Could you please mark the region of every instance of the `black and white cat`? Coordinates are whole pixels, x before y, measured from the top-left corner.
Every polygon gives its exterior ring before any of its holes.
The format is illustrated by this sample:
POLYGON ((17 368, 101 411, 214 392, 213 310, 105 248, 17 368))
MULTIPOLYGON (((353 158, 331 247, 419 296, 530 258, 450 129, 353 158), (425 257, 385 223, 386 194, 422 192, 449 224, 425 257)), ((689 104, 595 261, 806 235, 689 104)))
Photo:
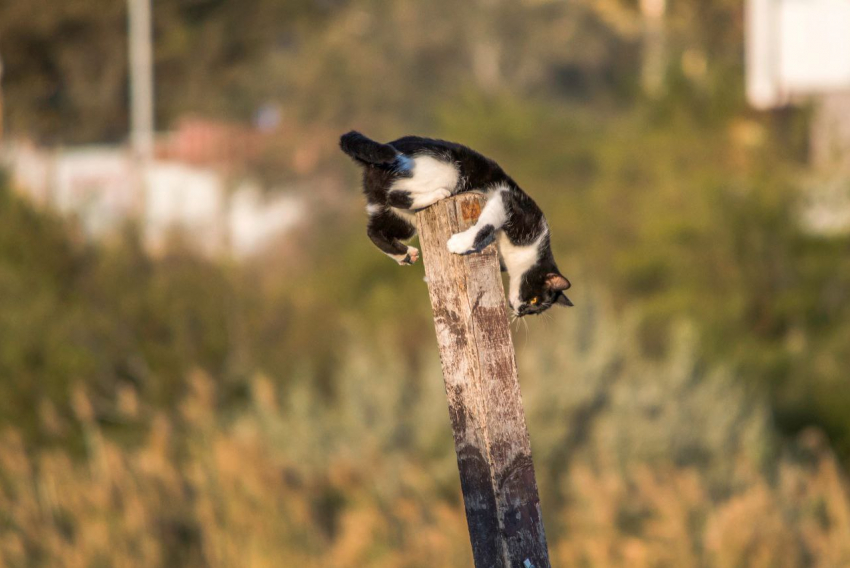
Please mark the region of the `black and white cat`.
POLYGON ((468 229, 451 237, 447 244, 449 250, 457 255, 478 252, 495 240, 503 264, 510 276, 509 303, 516 316, 539 314, 556 304, 573 306, 563 291, 570 287, 570 282, 559 272, 551 250, 548 225, 539 207, 494 161, 460 144, 413 136, 408 136, 386 144, 376 142, 353 130, 342 136, 340 142, 341 149, 364 167, 363 182, 369 216, 368 235, 379 249, 402 265, 413 264, 418 258, 419 250, 399 242, 415 236, 414 213, 444 198, 471 190, 485 194, 487 201, 476 224, 468 229))

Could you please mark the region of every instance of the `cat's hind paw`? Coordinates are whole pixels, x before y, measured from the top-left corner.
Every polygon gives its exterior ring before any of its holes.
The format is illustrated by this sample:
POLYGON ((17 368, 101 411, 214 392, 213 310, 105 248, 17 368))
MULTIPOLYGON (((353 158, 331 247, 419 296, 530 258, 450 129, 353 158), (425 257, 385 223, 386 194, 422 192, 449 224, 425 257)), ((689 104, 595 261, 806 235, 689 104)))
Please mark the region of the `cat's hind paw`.
POLYGON ((417 248, 409 246, 405 255, 399 255, 395 257, 399 265, 405 266, 415 264, 419 258, 419 251, 417 248))

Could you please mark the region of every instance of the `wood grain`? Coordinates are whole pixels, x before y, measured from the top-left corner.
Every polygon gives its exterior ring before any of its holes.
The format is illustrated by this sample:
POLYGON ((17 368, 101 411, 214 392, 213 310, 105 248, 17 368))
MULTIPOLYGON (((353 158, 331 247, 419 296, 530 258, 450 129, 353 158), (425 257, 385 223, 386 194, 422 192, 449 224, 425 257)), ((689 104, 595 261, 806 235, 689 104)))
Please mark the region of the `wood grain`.
POLYGON ((496 249, 492 244, 478 254, 459 256, 448 252, 446 243, 450 236, 471 226, 480 214, 484 197, 472 193, 444 200, 416 214, 440 354, 475 567, 550 568, 528 435, 523 409, 514 351, 508 325, 504 294, 496 249))

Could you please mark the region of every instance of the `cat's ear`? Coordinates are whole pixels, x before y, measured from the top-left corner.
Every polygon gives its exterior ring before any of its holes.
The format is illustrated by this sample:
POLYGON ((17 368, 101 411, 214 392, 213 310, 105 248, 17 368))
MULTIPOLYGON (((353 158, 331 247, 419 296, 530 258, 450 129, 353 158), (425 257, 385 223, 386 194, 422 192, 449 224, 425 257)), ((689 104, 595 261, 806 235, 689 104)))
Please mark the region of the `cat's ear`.
POLYGON ((561 305, 571 307, 574 305, 570 299, 562 292, 559 292, 555 303, 561 305))
POLYGON ((556 291, 560 291, 564 290, 569 289, 571 285, 568 279, 562 275, 558 273, 548 273, 545 279, 545 285, 551 290, 556 291))

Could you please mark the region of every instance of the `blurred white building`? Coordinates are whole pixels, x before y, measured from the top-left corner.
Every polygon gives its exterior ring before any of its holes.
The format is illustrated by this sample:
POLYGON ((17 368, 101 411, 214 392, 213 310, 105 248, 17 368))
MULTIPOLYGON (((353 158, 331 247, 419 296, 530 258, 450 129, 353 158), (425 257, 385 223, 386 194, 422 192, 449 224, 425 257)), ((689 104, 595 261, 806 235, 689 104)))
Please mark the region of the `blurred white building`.
POLYGON ((132 190, 132 181, 134 177, 133 165, 128 153, 121 148, 101 147, 95 146, 71 149, 61 149, 45 160, 49 164, 45 169, 50 173, 46 186, 40 191, 48 197, 43 203, 52 206, 64 215, 72 215, 78 218, 86 233, 94 237, 102 237, 118 227, 138 210, 137 192, 132 190))
POLYGON ((812 103, 814 112, 811 120, 809 146, 812 169, 811 179, 805 180, 804 201, 801 216, 803 225, 815 233, 842 233, 850 231, 850 0, 747 0, 746 45, 746 80, 748 101, 755 107, 763 110, 801 103, 812 103))
POLYGON ((234 192, 229 203, 227 224, 229 232, 230 248, 235 257, 247 257, 260 251, 276 236, 297 226, 306 214, 304 200, 293 194, 264 194, 258 186, 246 182, 234 192))
POLYGON ((813 95, 850 90, 850 0, 747 0, 746 44, 747 94, 749 102, 757 108, 765 109, 785 105, 813 95))
POLYGON ((241 258, 256 254, 282 234, 296 226, 305 217, 306 209, 302 198, 294 193, 267 192, 263 194, 256 185, 244 182, 231 188, 227 174, 212 168, 171 159, 155 160, 145 166, 139 166, 127 148, 98 146, 54 150, 40 149, 30 144, 6 144, 3 159, 11 173, 14 186, 31 200, 41 206, 51 207, 64 215, 75 217, 87 235, 96 239, 111 235, 129 220, 139 222, 147 249, 152 252, 161 251, 172 235, 177 233, 198 251, 209 256, 228 254, 241 258))
POLYGON ((211 255, 224 250, 227 239, 225 222, 226 216, 226 193, 223 179, 213 171, 174 162, 153 162, 144 171, 142 225, 146 243, 149 249, 156 251, 163 249, 171 233, 178 229, 198 248, 206 254, 211 255))

